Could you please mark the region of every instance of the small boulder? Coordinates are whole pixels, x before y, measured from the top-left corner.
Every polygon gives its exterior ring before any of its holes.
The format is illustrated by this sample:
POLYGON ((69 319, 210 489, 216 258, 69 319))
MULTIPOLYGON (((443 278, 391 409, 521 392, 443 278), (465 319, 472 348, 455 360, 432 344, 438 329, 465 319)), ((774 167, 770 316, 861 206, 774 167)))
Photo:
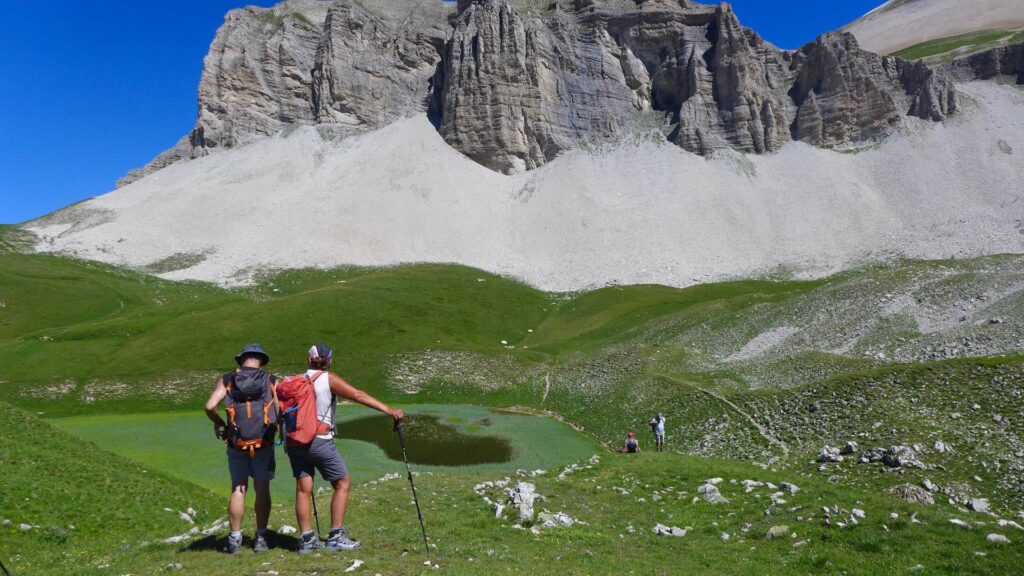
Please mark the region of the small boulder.
POLYGON ((857 443, 853 441, 849 441, 844 445, 840 451, 841 454, 846 455, 850 455, 859 452, 859 447, 857 443))
POLYGON ((515 507, 519 512, 519 518, 521 522, 532 521, 534 516, 534 502, 537 496, 534 484, 526 482, 519 482, 515 487, 509 490, 509 504, 515 507))
POLYGON ((990 504, 988 500, 983 498, 972 498, 966 502, 968 508, 976 512, 985 513, 990 513, 990 504))
POLYGON ((934 499, 931 493, 922 487, 910 484, 904 484, 892 488, 891 492, 902 500, 906 502, 930 505, 934 505, 934 499))
POLYGON ((904 445, 890 447, 884 454, 882 460, 885 465, 891 467, 915 467, 922 468, 926 467, 918 460, 918 457, 913 448, 904 445))
POLYGON ((743 485, 745 493, 750 493, 755 489, 759 487, 763 487, 765 484, 762 482, 751 480, 744 480, 740 483, 743 485))
POLYGON ((670 527, 659 523, 653 528, 653 532, 658 535, 666 536, 681 537, 685 536, 687 532, 686 530, 678 527, 670 527))
POLYGON ((835 462, 843 462, 843 457, 840 452, 839 448, 827 446, 822 448, 822 449, 818 457, 818 462, 824 463, 835 462))
POLYGON ((799 492, 800 488, 794 484, 787 482, 782 482, 778 487, 783 491, 789 492, 791 494, 795 494, 799 492))
POLYGON ((716 504, 728 503, 730 501, 723 497, 719 489, 714 484, 703 484, 698 489, 698 493, 702 494, 707 501, 716 504))
POLYGON ((1003 535, 994 533, 987 535, 986 540, 990 543, 1009 544, 1011 543, 1010 539, 1003 535))
POLYGON ((770 527, 766 534, 766 539, 773 539, 784 538, 788 536, 789 532, 789 527, 786 525, 777 525, 770 527))

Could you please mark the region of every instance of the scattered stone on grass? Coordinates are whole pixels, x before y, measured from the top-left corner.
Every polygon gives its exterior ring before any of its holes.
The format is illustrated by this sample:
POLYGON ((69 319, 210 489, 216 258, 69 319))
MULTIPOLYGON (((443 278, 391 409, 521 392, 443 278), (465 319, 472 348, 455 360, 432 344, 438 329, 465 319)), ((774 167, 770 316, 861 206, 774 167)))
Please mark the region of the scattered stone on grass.
POLYGON ((972 498, 967 501, 966 504, 969 509, 973 511, 987 514, 990 513, 990 504, 988 500, 983 498, 972 498))
POLYGON ((573 518, 564 512, 560 512, 553 514, 545 510, 538 514, 538 521, 540 521, 544 527, 570 527, 577 524, 585 525, 587 523, 573 518))
POLYGON ((800 488, 794 484, 787 482, 782 482, 778 487, 783 491, 789 492, 791 494, 795 494, 799 492, 800 488))
POLYGON ((1002 527, 1011 527, 1015 528, 1019 530, 1024 530, 1024 526, 1022 526, 1018 523, 1011 520, 999 519, 997 522, 998 525, 1002 527))
POLYGON ((1012 542, 1005 535, 992 533, 992 534, 987 535, 986 540, 990 543, 1009 544, 1012 542))
POLYGON ((934 499, 931 493, 925 489, 911 484, 904 484, 894 487, 890 491, 895 495, 905 502, 915 503, 929 505, 934 505, 934 499))
POLYGON ((655 534, 665 536, 683 537, 687 534, 687 530, 682 528, 676 527, 675 526, 671 527, 658 523, 652 530, 655 534))
POLYGON ((707 501, 716 504, 722 504, 727 503, 730 501, 722 496, 720 490, 714 485, 709 483, 701 485, 698 489, 698 493, 702 494, 707 501))
POLYGON ((835 463, 842 462, 844 458, 841 454, 839 448, 827 446, 822 448, 817 460, 822 463, 826 463, 835 462, 835 463))
POLYGON ((786 525, 777 525, 770 527, 766 534, 766 539, 773 539, 782 538, 786 537, 789 533, 789 527, 786 525))
POLYGON ((766 485, 762 482, 751 480, 744 480, 740 483, 744 486, 745 493, 750 493, 756 488, 765 486, 766 485))
POLYGON ((514 507, 519 511, 519 518, 521 522, 532 521, 534 516, 534 501, 537 497, 536 492, 535 485, 527 482, 519 482, 516 486, 509 491, 509 504, 514 507))

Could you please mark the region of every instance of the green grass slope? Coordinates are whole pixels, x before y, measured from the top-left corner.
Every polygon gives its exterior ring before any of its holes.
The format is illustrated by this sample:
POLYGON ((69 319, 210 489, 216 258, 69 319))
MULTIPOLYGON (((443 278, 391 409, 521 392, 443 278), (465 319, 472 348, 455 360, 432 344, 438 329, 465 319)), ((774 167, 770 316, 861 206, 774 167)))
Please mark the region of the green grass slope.
POLYGON ((145 552, 142 542, 159 540, 188 531, 192 526, 180 519, 177 511, 196 510, 198 524, 208 524, 220 517, 223 505, 208 492, 188 483, 181 482, 132 461, 98 449, 95 445, 53 427, 38 418, 4 403, 0 404, 0 495, 0 559, 15 574, 52 575, 119 573, 117 566, 145 552))
POLYGON ((911 46, 896 52, 892 55, 909 60, 915 60, 924 59, 932 63, 939 63, 948 62, 958 58, 1000 46, 1024 41, 1024 30, 1016 29, 1012 30, 988 30, 932 40, 911 46))
MULTIPOLYGON (((1024 257, 1010 255, 964 261, 910 262, 868 267, 816 281, 744 281, 677 289, 655 286, 612 287, 580 294, 551 294, 473 269, 436 265, 281 273, 242 290, 173 282, 118 268, 10 249, 0 252, 0 391, 13 406, 0 405, 0 417, 13 425, 0 432, 0 515, 0 551, 19 574, 150 574, 180 563, 186 573, 339 573, 359 558, 369 573, 425 573, 406 485, 397 481, 359 486, 350 526, 369 546, 355 555, 298 559, 289 553, 231 559, 217 553, 214 536, 175 546, 153 543, 188 529, 172 510, 193 506, 202 525, 220 517, 223 463, 198 408, 241 344, 256 340, 269 347, 277 372, 299 371, 305 348, 318 339, 334 345, 340 373, 390 402, 430 411, 429 403, 505 407, 567 419, 596 441, 616 446, 630 429, 647 445, 646 422, 658 410, 668 415, 670 447, 689 454, 647 454, 634 459, 605 456, 601 464, 556 481, 553 471, 533 479, 546 499, 539 507, 568 513, 588 524, 533 533, 496 518, 472 488, 476 483, 514 474, 508 468, 428 469, 418 478, 441 570, 456 573, 904 573, 1008 573, 1021 561, 1020 537, 990 516, 965 510, 966 498, 987 497, 1000 518, 1014 518, 1024 505, 1024 437, 1024 367, 1022 326, 1024 257), (914 444, 926 467, 891 470, 880 464, 814 463, 819 448, 851 440, 865 449, 914 444), (888 494, 895 485, 927 480, 940 484, 934 507, 904 503, 888 494), (803 490, 777 505, 765 490, 745 493, 729 480, 795 481, 803 490), (723 476, 727 506, 692 501, 702 479, 723 476), (823 507, 833 508, 866 510, 866 519, 845 528, 823 524, 823 507), (654 535, 650 530, 655 522, 693 528, 682 539, 654 535), (767 528, 785 524, 796 537, 767 541, 767 528), (986 543, 987 533, 1004 533, 1015 543, 1003 546, 986 543), (38 419, 61 419, 71 436, 38 419), (938 439, 953 446, 952 453, 933 448, 938 439)), ((523 434, 520 466, 549 468, 591 450, 590 440, 569 447, 535 419, 502 434, 523 434)), ((363 442, 343 444, 366 480, 397 465, 363 442)), ((292 524, 289 498, 277 498, 272 525, 292 524)), ((477 417, 445 405, 440 412, 471 426, 477 417)))
MULTIPOLYGON (((365 564, 358 571, 369 574, 611 574, 615 573, 790 574, 828 573, 871 574, 917 571, 928 574, 1009 574, 1024 558, 1024 547, 986 542, 988 532, 1008 533, 992 517, 902 502, 868 484, 856 486, 736 462, 666 453, 634 456, 606 454, 561 477, 558 469, 527 477, 511 474, 511 482, 532 481, 543 498, 536 505, 537 511, 562 512, 583 523, 568 527, 547 527, 536 521, 518 529, 514 513, 498 517, 476 491, 480 483, 504 478, 507 474, 480 472, 456 475, 425 472, 416 477, 436 568, 425 567, 417 521, 405 478, 355 485, 347 525, 365 546, 353 553, 297 556, 294 536, 279 536, 270 554, 229 557, 217 551, 224 533, 167 545, 157 541, 189 526, 162 508, 197 507, 201 518, 214 518, 221 499, 78 441, 18 410, 3 405, 0 412, 6 421, 24 421, 32 427, 3 433, 1 478, 5 487, 0 516, 14 518, 15 525, 0 527, 0 554, 15 574, 272 574, 341 574, 358 559, 365 564), (715 476, 728 503, 712 504, 699 495, 697 487, 715 476), (745 491, 742 480, 796 484, 800 490, 792 494, 764 485, 745 491), (657 536, 652 529, 657 523, 687 529, 683 537, 657 536), (43 527, 20 532, 19 522, 35 523, 43 527), (950 516, 967 521, 969 529, 949 523, 950 516), (849 520, 855 509, 863 512, 855 524, 849 520), (782 536, 767 537, 773 526, 782 536)), ((272 528, 295 523, 289 507, 278 502, 271 515, 272 528)), ((484 495, 502 501, 501 489, 481 487, 484 495)), ((320 496, 320 510, 327 509, 327 496, 320 496)))

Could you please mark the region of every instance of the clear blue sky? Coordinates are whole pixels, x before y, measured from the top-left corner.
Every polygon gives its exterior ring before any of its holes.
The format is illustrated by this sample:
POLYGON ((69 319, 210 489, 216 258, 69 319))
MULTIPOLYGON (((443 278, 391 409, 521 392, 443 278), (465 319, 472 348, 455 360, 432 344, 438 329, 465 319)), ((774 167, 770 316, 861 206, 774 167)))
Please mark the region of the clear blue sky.
MULTIPOLYGON (((153 2, 145 0, 4 0, 3 16, 0 20, 0 223, 18 223, 113 189, 113 183, 129 169, 143 165, 190 130, 196 116, 196 93, 203 57, 227 10, 246 5, 272 6, 273 0, 177 0, 173 2, 153 2)), ((781 48, 796 48, 824 32, 835 29, 879 5, 884 0, 735 0, 733 4, 741 21, 781 48)))

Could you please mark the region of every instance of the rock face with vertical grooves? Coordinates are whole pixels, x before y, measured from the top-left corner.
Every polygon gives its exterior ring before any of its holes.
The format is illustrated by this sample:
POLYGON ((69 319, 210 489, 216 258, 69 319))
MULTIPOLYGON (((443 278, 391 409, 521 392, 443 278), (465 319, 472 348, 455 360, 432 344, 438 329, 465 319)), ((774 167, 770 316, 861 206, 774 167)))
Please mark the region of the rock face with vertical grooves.
POLYGON ((390 4, 378 2, 366 5, 356 0, 337 0, 328 11, 312 74, 311 102, 316 122, 358 128, 376 128, 403 117, 426 112, 434 90, 432 85, 447 32, 445 17, 447 10, 440 2, 429 0, 405 1, 406 7, 393 3, 389 7, 403 9, 384 11, 390 4))
POLYGON ((403 117, 428 113, 449 145, 481 164, 504 174, 534 169, 576 146, 637 134, 662 138, 700 155, 728 148, 750 153, 772 153, 794 139, 822 147, 837 147, 883 137, 897 129, 908 115, 938 122, 956 110, 956 92, 945 72, 860 50, 851 34, 827 34, 797 51, 781 51, 741 25, 729 5, 711 6, 678 0, 460 0, 454 5, 433 0, 289 0, 270 9, 248 8, 229 13, 207 56, 199 92, 199 116, 194 131, 143 169, 129 174, 123 184, 178 160, 201 156, 216 148, 239 146, 297 124, 317 124, 341 133, 378 128, 403 117))
POLYGON ((729 5, 711 7, 682 1, 650 0, 624 3, 617 0, 579 0, 558 2, 550 13, 525 17, 510 0, 466 0, 460 2, 452 36, 445 49, 440 131, 448 143, 482 164, 502 172, 529 170, 582 143, 622 135, 655 123, 669 140, 694 153, 705 154, 727 148, 754 153, 772 152, 794 139, 828 148, 882 137, 894 131, 908 115, 939 121, 956 109, 953 83, 925 66, 862 51, 850 34, 827 34, 796 52, 781 51, 740 25, 729 5))
POLYGON ((1000 47, 959 59, 951 63, 949 67, 957 78, 972 80, 988 80, 1002 76, 1015 78, 1017 84, 1024 85, 1024 42, 1000 47))

